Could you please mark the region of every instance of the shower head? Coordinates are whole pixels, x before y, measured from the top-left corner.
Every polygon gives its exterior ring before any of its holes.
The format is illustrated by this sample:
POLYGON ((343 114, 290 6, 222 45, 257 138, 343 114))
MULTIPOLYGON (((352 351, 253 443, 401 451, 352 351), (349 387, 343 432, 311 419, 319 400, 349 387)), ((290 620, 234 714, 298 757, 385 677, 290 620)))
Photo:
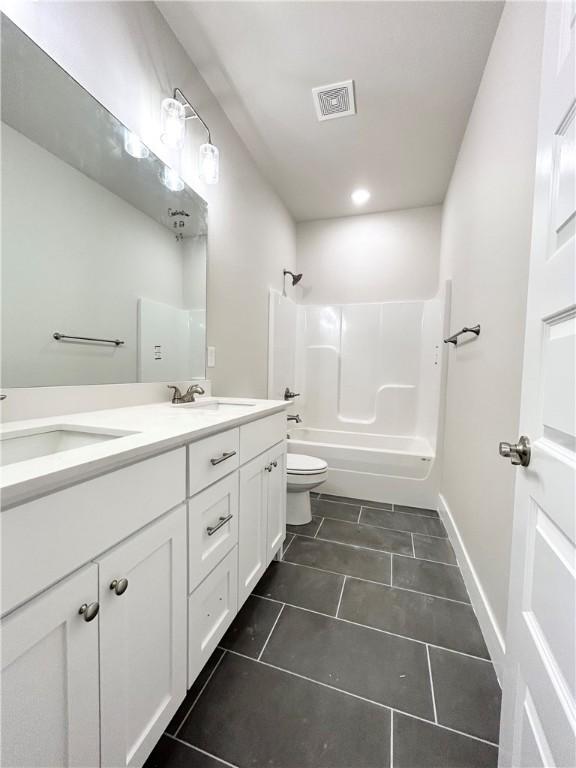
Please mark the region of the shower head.
POLYGON ((299 283, 303 276, 303 274, 302 273, 296 274, 290 271, 291 270, 284 269, 284 277, 287 275, 291 275, 292 279, 292 286, 294 286, 299 283))

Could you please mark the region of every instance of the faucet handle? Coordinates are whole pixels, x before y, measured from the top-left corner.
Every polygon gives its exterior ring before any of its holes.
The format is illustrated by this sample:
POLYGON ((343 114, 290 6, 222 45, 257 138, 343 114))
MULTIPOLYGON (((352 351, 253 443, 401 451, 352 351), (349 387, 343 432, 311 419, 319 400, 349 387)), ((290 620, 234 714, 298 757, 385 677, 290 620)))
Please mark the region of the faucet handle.
POLYGON ((284 400, 290 400, 300 396, 300 393, 296 393, 291 391, 289 387, 286 387, 284 394, 284 400))
POLYGON ((196 394, 202 395, 206 394, 204 388, 197 384, 193 384, 188 387, 186 394, 191 395, 196 394))
POLYGON ((182 394, 181 391, 178 386, 172 385, 167 385, 167 388, 173 390, 172 401, 172 403, 175 403, 182 398, 182 394))

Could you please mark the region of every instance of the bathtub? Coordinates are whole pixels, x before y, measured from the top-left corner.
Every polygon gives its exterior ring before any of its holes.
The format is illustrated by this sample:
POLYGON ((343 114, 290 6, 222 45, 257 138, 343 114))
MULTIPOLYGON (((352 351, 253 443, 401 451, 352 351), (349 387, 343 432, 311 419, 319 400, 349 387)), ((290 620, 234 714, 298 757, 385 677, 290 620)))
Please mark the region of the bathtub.
POLYGON ((431 508, 437 508, 438 474, 435 453, 427 440, 417 436, 393 436, 302 427, 296 427, 289 431, 288 452, 312 455, 325 460, 329 468, 327 481, 318 490, 322 493, 386 502, 431 508))

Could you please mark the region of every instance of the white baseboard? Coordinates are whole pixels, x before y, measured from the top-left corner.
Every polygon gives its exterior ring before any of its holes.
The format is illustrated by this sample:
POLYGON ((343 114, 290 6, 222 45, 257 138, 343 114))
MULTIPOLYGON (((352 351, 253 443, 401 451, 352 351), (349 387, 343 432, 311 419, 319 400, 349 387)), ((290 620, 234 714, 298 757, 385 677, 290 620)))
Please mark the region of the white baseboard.
POLYGON ((500 684, 502 685, 505 651, 505 643, 491 608, 457 526, 444 497, 439 493, 438 500, 438 510, 455 551, 462 574, 475 612, 477 617, 500 684))

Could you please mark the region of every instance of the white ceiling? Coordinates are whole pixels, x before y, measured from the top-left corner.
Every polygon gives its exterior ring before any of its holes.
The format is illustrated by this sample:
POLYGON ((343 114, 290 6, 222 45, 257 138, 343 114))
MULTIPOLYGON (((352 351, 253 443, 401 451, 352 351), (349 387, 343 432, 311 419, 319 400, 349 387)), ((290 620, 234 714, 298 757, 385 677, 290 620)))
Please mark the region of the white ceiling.
POLYGON ((501 2, 473 1, 425 2, 158 2, 158 6, 264 172, 297 220, 308 220, 442 203, 502 8, 501 2), (356 116, 319 122, 315 114, 311 88, 354 78, 357 108, 356 116), (352 189, 363 186, 372 192, 370 202, 358 209, 349 199, 352 189))

